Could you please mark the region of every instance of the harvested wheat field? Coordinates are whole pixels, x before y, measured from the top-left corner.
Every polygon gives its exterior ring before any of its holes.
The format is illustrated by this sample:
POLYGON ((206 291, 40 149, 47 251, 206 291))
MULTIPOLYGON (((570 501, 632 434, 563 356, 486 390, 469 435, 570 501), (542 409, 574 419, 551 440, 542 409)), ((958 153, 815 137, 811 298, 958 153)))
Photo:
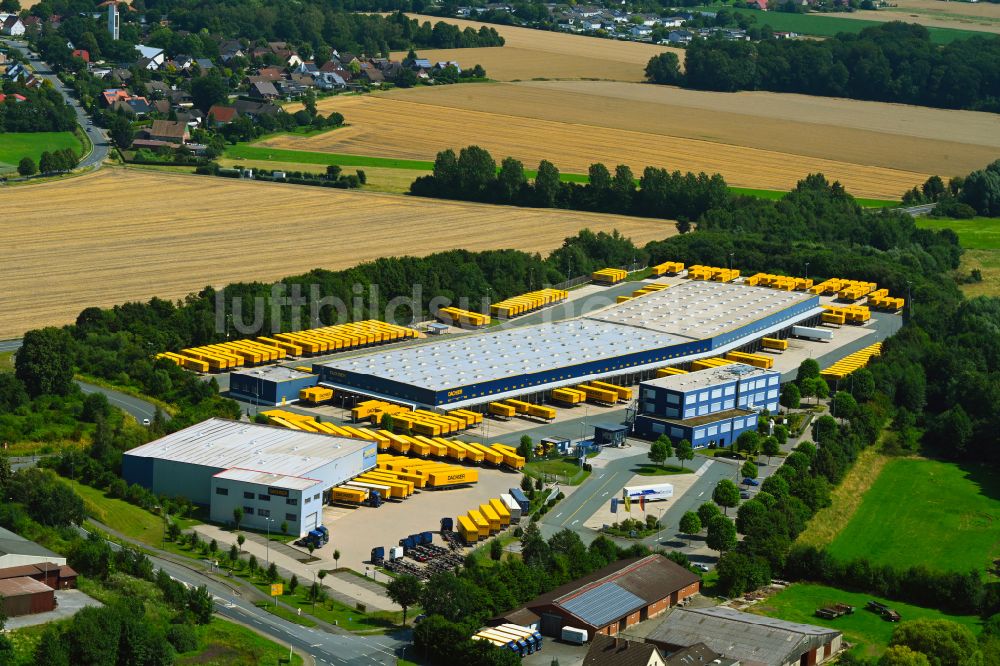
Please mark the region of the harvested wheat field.
POLYGON ((21 188, 4 196, 6 248, 16 249, 0 265, 0 339, 15 337, 32 327, 70 323, 84 307, 110 305, 157 296, 174 299, 208 285, 221 286, 234 281, 271 280, 316 268, 339 269, 382 256, 427 254, 453 248, 476 250, 508 248, 545 252, 585 227, 608 231, 616 229, 640 244, 677 233, 669 221, 561 211, 513 208, 377 194, 118 169, 104 169, 92 175, 21 188))
MULTIPOLYGON (((430 159, 441 149, 476 144, 489 150, 497 160, 512 155, 533 169, 542 159, 548 159, 565 172, 586 173, 588 166, 599 161, 611 166, 625 162, 638 173, 647 165, 699 172, 721 173, 732 186, 786 191, 807 173, 818 171, 842 182, 851 192, 860 197, 897 199, 903 192, 927 179, 924 173, 857 164, 784 152, 673 136, 652 131, 635 131, 595 124, 543 120, 517 115, 509 98, 506 104, 510 114, 464 109, 427 103, 436 97, 399 95, 345 97, 332 102, 351 124, 347 127, 311 137, 281 136, 265 141, 263 145, 279 148, 399 158, 430 159)), ((475 95, 485 94, 488 87, 500 92, 493 98, 499 105, 507 95, 520 95, 525 88, 510 84, 502 86, 467 86, 477 103, 489 106, 475 95)), ((640 112, 633 116, 636 126, 647 126, 640 112)), ((634 113, 624 106, 619 111, 624 114, 634 113)), ((574 117, 573 109, 567 108, 567 117, 574 117)), ((749 134, 750 124, 741 126, 749 134)))
MULTIPOLYGON (((665 51, 675 52, 683 64, 684 50, 642 43, 614 40, 518 27, 483 23, 474 21, 412 14, 412 18, 433 23, 444 20, 461 28, 470 27, 477 30, 484 25, 495 28, 505 40, 504 47, 467 49, 420 50, 419 55, 433 60, 456 60, 465 68, 481 63, 490 78, 503 81, 536 79, 603 79, 627 81, 644 81, 644 69, 650 58, 665 51)), ((403 52, 393 56, 402 58, 407 54, 403 52)))

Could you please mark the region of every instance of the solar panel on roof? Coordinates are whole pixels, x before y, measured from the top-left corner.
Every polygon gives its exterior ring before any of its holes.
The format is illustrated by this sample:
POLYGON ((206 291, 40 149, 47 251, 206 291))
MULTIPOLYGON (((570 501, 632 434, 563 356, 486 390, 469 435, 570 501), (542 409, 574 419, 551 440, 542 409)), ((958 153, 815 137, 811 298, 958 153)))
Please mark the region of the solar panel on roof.
POLYGON ((560 604, 564 608, 591 625, 599 627, 618 619, 644 606, 646 602, 634 594, 612 582, 608 582, 560 604))

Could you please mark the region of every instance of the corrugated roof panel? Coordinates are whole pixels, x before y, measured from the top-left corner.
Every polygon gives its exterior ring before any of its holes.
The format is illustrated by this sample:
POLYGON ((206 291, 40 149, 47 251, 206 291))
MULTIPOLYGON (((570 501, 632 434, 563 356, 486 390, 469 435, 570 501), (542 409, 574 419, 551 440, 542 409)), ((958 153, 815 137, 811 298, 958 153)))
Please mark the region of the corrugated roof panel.
POLYGON ((646 605, 644 600, 613 582, 608 582, 571 599, 559 603, 562 607, 593 626, 600 627, 631 613, 646 605))

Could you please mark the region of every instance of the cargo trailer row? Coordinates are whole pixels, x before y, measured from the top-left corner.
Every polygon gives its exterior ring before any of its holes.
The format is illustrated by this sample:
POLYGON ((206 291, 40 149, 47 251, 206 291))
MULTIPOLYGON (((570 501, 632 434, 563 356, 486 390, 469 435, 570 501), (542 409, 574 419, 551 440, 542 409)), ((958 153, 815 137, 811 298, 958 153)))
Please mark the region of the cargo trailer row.
POLYGON ((623 281, 627 278, 628 274, 626 270, 614 268, 607 268, 592 272, 591 278, 594 283, 605 285, 612 285, 617 284, 623 281))
POLYGON ((658 378, 676 375, 684 374, 688 374, 688 371, 680 368, 673 367, 659 368, 655 373, 655 377, 658 378))
POLYGON ((498 318, 511 318, 531 312, 546 306, 566 300, 569 292, 563 290, 548 288, 531 292, 495 303, 490 306, 491 314, 498 318))
POLYGON ((691 363, 690 368, 692 372, 711 368, 720 367, 733 364, 733 361, 718 357, 713 358, 699 359, 691 363))
POLYGON ((882 345, 880 341, 851 354, 838 361, 828 368, 821 371, 821 376, 825 379, 839 380, 843 379, 858 369, 867 365, 872 357, 881 355, 882 345))
POLYGON ((685 264, 681 262, 665 262, 660 264, 659 264, 652 267, 652 276, 659 277, 665 275, 675 275, 683 271, 685 267, 685 264))
POLYGON ((439 309, 436 315, 439 320, 443 323, 455 326, 463 327, 480 328, 488 325, 492 322, 490 316, 453 307, 444 307, 439 309))
POLYGON ((748 286, 757 286, 786 291, 806 291, 814 286, 814 280, 807 278, 801 278, 768 274, 766 273, 758 273, 747 278, 746 282, 748 286))
POLYGON ((334 352, 399 341, 420 336, 418 332, 409 328, 375 320, 364 320, 357 322, 323 327, 294 332, 274 334, 269 338, 278 344, 283 344, 287 350, 296 349, 288 352, 297 356, 334 352))
POLYGON ((761 339, 762 347, 767 350, 781 352, 788 350, 788 339, 781 339, 765 337, 761 339))
POLYGON ((722 282, 731 282, 740 277, 740 270, 698 265, 694 265, 688 268, 687 277, 692 280, 722 282))
POLYGON ((509 649, 522 658, 529 655, 542 650, 543 640, 542 636, 538 631, 525 627, 508 623, 493 627, 485 627, 472 636, 472 640, 481 640, 492 644, 500 648, 509 649))
POLYGON ((299 393, 299 399, 304 402, 314 405, 318 405, 332 400, 334 393, 332 389, 326 387, 316 386, 301 389, 299 393))
POLYGON ((775 360, 772 357, 758 354, 734 351, 725 354, 725 359, 731 361, 765 369, 772 369, 775 360))
POLYGON ((856 301, 868 295, 877 289, 877 283, 836 278, 831 278, 811 287, 808 292, 819 295, 830 294, 835 294, 839 300, 850 301, 856 301))
POLYGON ((314 417, 278 409, 260 412, 265 416, 270 424, 282 426, 290 429, 372 441, 377 443, 379 450, 389 447, 389 440, 384 434, 367 429, 358 428, 348 425, 337 425, 332 423, 317 421, 314 417))
POLYGON ((411 411, 410 407, 384 401, 372 399, 360 402, 351 411, 351 417, 353 422, 357 422, 367 421, 371 423, 380 423, 384 414, 394 415, 404 413, 411 411))
POLYGON ((467 485, 478 482, 478 472, 474 469, 436 461, 418 459, 401 456, 379 454, 376 459, 376 470, 383 473, 390 472, 403 479, 413 482, 416 488, 437 489, 467 485))
POLYGON ((822 323, 839 324, 849 323, 854 324, 864 324, 870 320, 870 309, 866 306, 855 305, 845 306, 822 305, 824 311, 821 317, 822 323))

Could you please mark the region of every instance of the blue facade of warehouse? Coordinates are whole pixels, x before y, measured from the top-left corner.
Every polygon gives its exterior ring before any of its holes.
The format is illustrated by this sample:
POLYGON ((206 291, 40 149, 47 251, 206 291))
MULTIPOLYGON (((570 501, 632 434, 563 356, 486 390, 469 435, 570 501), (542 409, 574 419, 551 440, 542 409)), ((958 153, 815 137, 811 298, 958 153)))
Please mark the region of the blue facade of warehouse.
POLYGON ((275 406, 298 401, 300 390, 314 386, 318 383, 318 376, 279 366, 266 367, 268 368, 252 369, 230 373, 229 395, 259 405, 268 405, 275 406))
POLYGON ((585 377, 621 374, 644 368, 675 365, 693 357, 710 355, 713 351, 744 339, 749 342, 755 336, 779 329, 783 324, 792 325, 818 309, 820 297, 814 296, 774 313, 714 337, 683 342, 637 353, 594 360, 565 367, 518 375, 440 390, 395 380, 390 376, 347 370, 322 363, 314 364, 311 369, 319 378, 319 383, 341 390, 352 391, 420 405, 445 408, 456 403, 485 402, 501 395, 524 394, 547 390, 556 385, 568 385, 585 377))
POLYGON ((686 438, 696 448, 713 445, 728 446, 744 432, 757 429, 757 410, 777 411, 780 389, 780 373, 735 364, 731 366, 698 371, 685 375, 663 378, 639 384, 638 409, 634 424, 635 436, 653 440, 666 434, 674 443, 686 438), (747 371, 748 375, 740 376, 740 371, 747 371), (700 376, 706 376, 706 381, 700 382, 700 376))

